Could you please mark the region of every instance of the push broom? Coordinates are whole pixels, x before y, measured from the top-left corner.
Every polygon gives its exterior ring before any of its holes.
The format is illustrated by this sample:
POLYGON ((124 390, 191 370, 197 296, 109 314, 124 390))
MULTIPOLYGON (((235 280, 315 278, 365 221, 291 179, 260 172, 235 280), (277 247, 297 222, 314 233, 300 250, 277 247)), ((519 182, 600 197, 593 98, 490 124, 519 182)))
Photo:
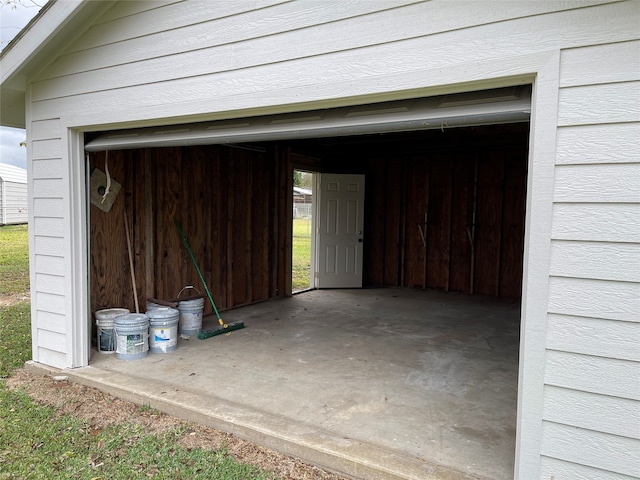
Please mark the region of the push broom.
POLYGON ((192 251, 180 225, 178 221, 174 220, 182 240, 186 248, 195 267, 218 320, 219 326, 210 329, 202 330, 198 333, 198 338, 202 340, 218 335, 243 328, 244 328, 244 322, 242 321, 233 322, 228 324, 224 323, 218 311, 209 289, 192 251))

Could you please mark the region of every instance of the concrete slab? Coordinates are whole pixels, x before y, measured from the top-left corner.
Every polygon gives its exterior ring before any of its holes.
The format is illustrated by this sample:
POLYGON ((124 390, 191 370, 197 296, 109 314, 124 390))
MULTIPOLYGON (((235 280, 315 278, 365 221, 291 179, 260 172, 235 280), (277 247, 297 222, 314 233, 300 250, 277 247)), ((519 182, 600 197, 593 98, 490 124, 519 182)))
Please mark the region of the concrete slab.
POLYGON ((145 403, 176 416, 206 424, 353 477, 371 479, 512 478, 514 458, 520 305, 518 301, 405 289, 315 290, 223 313, 226 322, 244 320, 247 328, 205 340, 180 339, 176 351, 130 361, 117 360, 116 356, 94 352, 89 367, 65 371, 74 379, 139 403, 145 403))

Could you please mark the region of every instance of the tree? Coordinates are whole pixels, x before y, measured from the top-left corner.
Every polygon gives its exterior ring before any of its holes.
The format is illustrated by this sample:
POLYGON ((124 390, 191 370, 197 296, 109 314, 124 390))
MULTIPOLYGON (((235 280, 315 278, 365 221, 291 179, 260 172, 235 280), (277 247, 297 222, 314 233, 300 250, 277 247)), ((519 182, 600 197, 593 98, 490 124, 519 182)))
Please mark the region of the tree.
POLYGON ((33 0, 0 0, 0 7, 8 6, 15 10, 19 6, 28 8, 33 7, 41 8, 47 0, 43 3, 41 2, 37 2, 33 0))
POLYGON ((294 170, 294 175, 293 179, 294 183, 294 187, 297 187, 310 189, 312 188, 313 174, 309 172, 300 171, 298 170, 294 170))
POLYGON ((301 181, 299 186, 305 188, 310 189, 312 188, 312 184, 313 174, 308 172, 301 172, 302 176, 301 181))
POLYGON ((48 1, 49 0, 0 0, 0 10, 2 17, 1 27, 2 31, 1 34, 0 49, 6 47, 11 41, 48 1))
POLYGON ((302 172, 297 170, 294 170, 293 175, 293 186, 295 187, 299 187, 301 186, 302 178, 302 172))

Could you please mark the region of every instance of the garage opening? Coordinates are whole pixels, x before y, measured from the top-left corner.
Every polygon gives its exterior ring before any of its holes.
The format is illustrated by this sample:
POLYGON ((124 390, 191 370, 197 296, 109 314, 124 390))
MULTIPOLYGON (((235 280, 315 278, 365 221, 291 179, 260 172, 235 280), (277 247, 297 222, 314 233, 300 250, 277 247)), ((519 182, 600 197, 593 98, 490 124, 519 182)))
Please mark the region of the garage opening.
MULTIPOLYGON (((218 340, 180 340, 176 355, 166 354, 161 361, 118 362, 113 356, 94 354, 90 363, 112 370, 172 384, 178 389, 240 403, 265 413, 262 422, 276 415, 283 399, 296 399, 285 414, 287 421, 331 433, 350 445, 348 454, 358 457, 354 444, 368 445, 378 463, 398 454, 401 466, 439 465, 443 468, 494 478, 511 476, 514 456, 518 352, 528 154, 530 86, 424 100, 431 108, 416 114, 415 101, 363 106, 355 113, 347 108, 285 116, 87 135, 88 175, 99 170, 121 186, 109 211, 91 206, 89 222, 91 289, 91 311, 116 307, 134 308, 123 211, 129 216, 138 297, 172 300, 185 285, 198 285, 198 277, 175 229, 174 219, 182 225, 220 311, 229 322, 242 317, 248 328, 218 340), (362 289, 316 290, 292 297, 294 171, 361 176, 366 180, 362 237, 362 289), (227 385, 205 368, 222 360, 241 366, 242 376, 227 385)), ((205 316, 213 312, 206 303, 205 316)))

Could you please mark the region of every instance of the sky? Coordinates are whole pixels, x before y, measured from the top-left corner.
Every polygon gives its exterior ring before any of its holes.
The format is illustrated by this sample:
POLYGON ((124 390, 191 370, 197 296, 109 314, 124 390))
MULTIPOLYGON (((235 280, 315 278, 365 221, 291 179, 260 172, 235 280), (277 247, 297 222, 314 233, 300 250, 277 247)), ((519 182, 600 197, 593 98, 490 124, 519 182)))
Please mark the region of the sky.
MULTIPOLYGON (((32 17, 36 15, 46 0, 38 0, 35 3, 30 0, 0 0, 0 48, 4 49, 15 35, 27 24, 32 17)), ((0 163, 5 163, 17 166, 26 169, 26 148, 21 146, 20 143, 26 140, 26 135, 25 130, 6 127, 0 127, 0 163)))

